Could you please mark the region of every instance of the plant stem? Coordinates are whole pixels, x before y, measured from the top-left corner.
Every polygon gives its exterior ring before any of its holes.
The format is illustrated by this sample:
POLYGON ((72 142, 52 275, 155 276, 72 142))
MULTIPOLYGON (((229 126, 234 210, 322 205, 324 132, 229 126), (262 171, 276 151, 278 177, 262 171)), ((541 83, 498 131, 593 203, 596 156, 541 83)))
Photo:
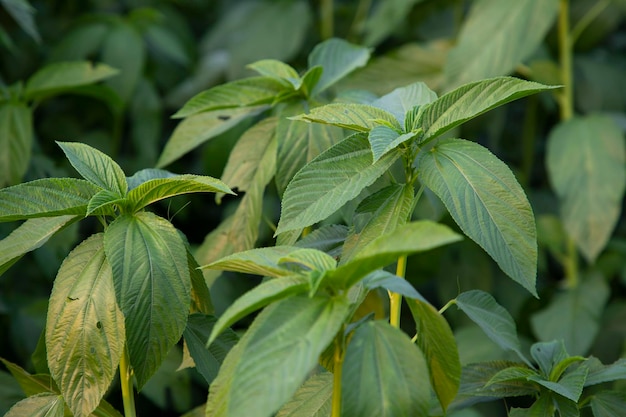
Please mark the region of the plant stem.
POLYGON ((354 19, 350 27, 348 39, 351 39, 353 42, 358 43, 359 36, 362 32, 364 23, 367 18, 368 13, 371 6, 372 0, 360 0, 357 6, 355 13, 354 19))
MULTIPOLYGON (((397 293, 389 292, 390 302, 390 324, 395 327, 399 327, 400 323, 402 296, 397 293)), ((406 268, 407 256, 402 256, 398 258, 397 264, 396 275, 400 277, 404 278, 406 273, 406 268)))
POLYGON ((130 366, 129 356, 127 348, 125 346, 120 362, 120 378, 124 410, 125 417, 136 417, 133 391, 132 384, 132 370, 130 366))
POLYGON ((344 329, 342 328, 335 339, 334 361, 333 372, 333 393, 331 411, 331 417, 340 417, 341 413, 341 401, 342 387, 341 383, 342 377, 342 370, 344 355, 344 348, 345 338, 344 329))
POLYGON ((333 0, 321 0, 320 11, 321 22, 320 23, 320 34, 323 41, 332 37, 333 37, 334 28, 333 21, 334 7, 333 0))
POLYGON ((611 4, 611 0, 606 0, 595 3, 587 12, 576 24, 572 29, 570 33, 571 45, 573 46, 584 30, 611 4))

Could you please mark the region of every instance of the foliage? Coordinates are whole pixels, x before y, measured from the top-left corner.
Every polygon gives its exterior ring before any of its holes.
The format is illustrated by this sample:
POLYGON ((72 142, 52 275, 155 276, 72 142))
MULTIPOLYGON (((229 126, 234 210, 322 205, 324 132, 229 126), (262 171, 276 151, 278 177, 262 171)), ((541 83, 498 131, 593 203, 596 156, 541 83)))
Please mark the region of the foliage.
POLYGON ((0 410, 8 416, 36 415, 117 416, 126 415, 253 416, 613 416, 625 409, 625 276, 622 205, 626 183, 622 62, 619 52, 623 2, 580 0, 465 1, 400 0, 346 2, 293 0, 73 2, 0 0, 0 92, 0 329, 3 333, 0 410))

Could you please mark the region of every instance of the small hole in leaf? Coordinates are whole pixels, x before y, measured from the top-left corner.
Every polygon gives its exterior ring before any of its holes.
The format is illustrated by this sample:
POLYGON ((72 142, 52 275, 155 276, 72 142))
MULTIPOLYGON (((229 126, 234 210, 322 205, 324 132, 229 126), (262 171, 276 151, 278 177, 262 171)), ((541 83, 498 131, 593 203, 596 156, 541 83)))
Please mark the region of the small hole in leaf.
POLYGON ((219 120, 227 121, 228 120, 232 117, 228 115, 220 115, 218 116, 217 116, 219 120))
POLYGON ((100 321, 99 320, 96 324, 96 326, 98 329, 102 329, 102 325, 100 321))

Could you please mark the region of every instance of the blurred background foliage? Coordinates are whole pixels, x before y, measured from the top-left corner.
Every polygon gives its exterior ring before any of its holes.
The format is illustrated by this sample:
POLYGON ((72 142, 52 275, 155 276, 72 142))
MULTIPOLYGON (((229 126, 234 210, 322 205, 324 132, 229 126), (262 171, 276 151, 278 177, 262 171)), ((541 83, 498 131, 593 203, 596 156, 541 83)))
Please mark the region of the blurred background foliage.
MULTIPOLYGON (((560 6, 568 2, 555 0, 308 0, 70 0, 0 0, 0 166, 0 187, 48 176, 75 176, 53 141, 82 141, 110 154, 128 173, 156 165, 165 146, 182 121, 170 118, 192 96, 212 86, 253 75, 245 65, 264 58, 282 60, 300 71, 306 70, 308 54, 317 43, 332 36, 372 47, 372 60, 333 88, 336 96, 362 89, 379 96, 411 82, 422 81, 440 94, 471 80, 509 74, 550 84, 564 84, 557 20, 560 6), (118 70, 117 75, 98 75, 84 85, 37 91, 35 74, 50 65, 69 61, 93 61, 118 70)), ((511 312, 526 342, 564 338, 570 354, 595 355, 606 364, 626 355, 626 228, 622 211, 624 180, 623 133, 626 127, 626 2, 622 0, 571 0, 569 13, 573 70, 574 109, 583 130, 591 117, 599 127, 589 135, 602 137, 606 131, 617 132, 617 147, 604 149, 605 154, 618 153, 615 167, 575 165, 602 156, 580 157, 581 146, 555 131, 561 119, 558 96, 533 96, 492 111, 459 128, 454 134, 483 143, 511 167, 530 198, 538 224, 540 255, 537 301, 506 277, 478 246, 469 241, 410 258, 406 277, 438 307, 462 291, 479 288, 490 293, 511 312), (590 215, 601 233, 576 234, 565 213, 570 198, 583 207, 597 206, 590 215), (563 191, 555 171, 567 170, 584 173, 573 191, 563 191), (573 260, 577 279, 567 274, 573 260)), ((46 366, 33 359, 43 327, 51 286, 60 263, 74 245, 99 227, 96 223, 82 222, 53 237, 46 245, 26 256, 0 277, 0 356, 38 373, 46 366)), ((140 393, 142 415, 180 415, 206 400, 206 383, 192 368, 177 372, 183 356, 181 346, 140 393)), ((196 248, 235 211, 241 196, 216 203, 212 196, 194 195, 177 198, 156 208, 186 234, 196 248)), ((198 125, 191 151, 166 166, 169 171, 220 177, 232 148, 257 115, 225 125, 218 134, 206 135, 198 125)), ((463 363, 504 358, 503 353, 461 315, 449 310, 445 317, 453 324, 463 363)), ((213 302, 218 313, 258 281, 227 274, 210 277, 213 302)), ((256 246, 273 245, 272 230, 280 214, 279 193, 272 184, 263 197, 263 212, 256 246)), ((427 192, 414 215, 454 225, 437 198, 427 192)), ((0 414, 24 395, 7 372, 0 370, 0 414)), ((503 410, 502 402, 459 413, 464 416, 494 416, 503 410)), ((369 309, 385 314, 385 296, 368 298, 369 309)), ((0 224, 0 238, 7 236, 17 224, 0 224)))

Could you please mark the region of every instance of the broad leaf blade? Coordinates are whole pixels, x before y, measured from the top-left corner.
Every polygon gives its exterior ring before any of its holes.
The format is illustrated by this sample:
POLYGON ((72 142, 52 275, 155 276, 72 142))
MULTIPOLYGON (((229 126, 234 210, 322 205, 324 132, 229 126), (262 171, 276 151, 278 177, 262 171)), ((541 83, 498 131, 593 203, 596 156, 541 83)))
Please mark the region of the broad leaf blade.
POLYGON ((459 139, 449 139, 441 142, 427 152, 422 153, 419 158, 420 180, 436 194, 443 202, 453 218, 467 236, 479 244, 498 264, 504 272, 534 295, 537 295, 535 285, 537 266, 537 256, 536 229, 532 209, 523 190, 508 167, 485 148, 475 143, 459 139))
POLYGON ((75 87, 89 84, 106 79, 118 74, 118 70, 102 63, 95 64, 84 61, 80 62, 66 62, 50 64, 42 68, 30 77, 26 85, 25 93, 26 99, 32 99, 60 92, 75 87))
POLYGON ((200 93, 190 99, 173 117, 178 118, 188 117, 198 113, 222 109, 257 106, 263 104, 271 104, 277 96, 287 88, 282 82, 270 77, 261 76, 243 79, 220 85, 200 93))
POLYGON ((183 194, 202 192, 211 192, 215 193, 219 192, 223 193, 234 194, 223 182, 212 177, 187 174, 172 177, 149 180, 139 185, 128 193, 127 199, 135 211, 139 210, 148 205, 160 200, 183 194))
POLYGON ((526 96, 558 87, 544 85, 510 77, 499 77, 466 84, 442 96, 427 106, 422 115, 421 121, 424 132, 423 141, 434 138, 455 127, 492 109, 526 96))
POLYGON ((376 126, 381 124, 377 120, 381 120, 396 128, 401 131, 401 126, 396 118, 390 113, 377 107, 365 104, 347 103, 333 103, 322 106, 313 108, 310 112, 289 118, 292 120, 320 123, 344 128, 360 132, 368 132, 376 126))
POLYGON ((262 76, 270 77, 278 80, 279 81, 283 80, 292 85, 294 89, 298 89, 300 86, 301 80, 296 70, 289 65, 280 61, 273 59, 262 59, 264 60, 257 61, 247 66, 248 68, 257 72, 262 76))
POLYGON ((517 65, 529 58, 537 50, 554 21, 558 10, 558 0, 521 0, 510 4, 497 0, 482 0, 475 2, 458 36, 459 41, 449 54, 445 69, 448 86, 455 86, 480 79, 507 74, 513 71, 517 65), (532 23, 532 30, 528 29, 532 23))
POLYGON ((19 366, 0 357, 0 361, 5 365, 27 396, 32 396, 43 393, 53 393, 58 394, 60 393, 54 381, 50 375, 46 374, 40 374, 32 375, 19 366))
POLYGON ((101 189, 85 180, 69 178, 46 178, 12 186, 0 190, 0 222, 42 217, 50 217, 66 215, 85 215, 89 200, 101 189))
POLYGON ((278 279, 273 279, 266 281, 247 292, 232 303, 224 313, 218 319, 213 328, 207 343, 209 347, 218 337, 223 331, 242 318, 257 310, 262 308, 272 303, 293 295, 304 293, 309 289, 309 282, 307 277, 300 275, 284 277, 278 279))
POLYGON ((20 401, 11 408, 5 415, 5 417, 22 417, 26 416, 33 417, 63 417, 65 404, 61 395, 49 393, 43 393, 33 396, 32 396, 20 401))
POLYGON ((78 216, 71 215, 57 217, 30 219, 11 232, 8 236, 0 241, 0 275, 6 271, 9 267, 23 255, 42 246, 54 234, 74 221, 78 219, 78 216))
POLYGON ((313 90, 313 94, 319 94, 357 68, 365 66, 370 56, 370 49, 351 44, 341 39, 334 38, 325 41, 317 45, 310 54, 308 60, 308 67, 322 66, 323 72, 318 82, 313 90))
MULTIPOLYGON (((405 127, 405 115, 412 109, 417 106, 423 106, 437 100, 437 94, 433 91, 423 82, 417 82, 403 87, 395 89, 391 92, 371 103, 374 106, 390 112, 397 119, 401 126, 405 127)), ((413 129, 404 129, 408 131, 413 129)))
POLYGON ((362 282, 364 287, 369 290, 377 288, 381 288, 391 292, 398 293, 405 297, 426 302, 423 296, 405 279, 384 270, 376 270, 365 277, 362 282))
POLYGON ((561 214, 564 226, 569 235, 575 242, 589 262, 594 262, 598 255, 605 246, 619 218, 624 191, 626 187, 626 147, 621 129, 609 116, 594 115, 574 118, 557 126, 550 134, 547 145, 547 167, 551 182, 561 202, 561 214))
POLYGON ((622 379, 626 379, 626 359, 623 358, 610 365, 604 365, 596 358, 592 357, 587 360, 586 364, 589 368, 589 372, 585 381, 585 386, 589 386, 611 381, 622 379))
POLYGON ((413 138, 415 135, 412 133, 399 134, 397 131, 386 126, 376 126, 369 132, 368 139, 372 151, 373 161, 377 161, 388 152, 397 147, 401 144, 413 138))
POLYGON ((379 321, 370 321, 358 327, 351 339, 346 352, 342 376, 342 402, 343 414, 352 416, 369 417, 411 415, 419 416, 428 415, 430 396, 430 384, 424 377, 429 371, 422 353, 401 330, 391 327, 388 323, 379 321))
POLYGON ((594 417, 611 417, 619 415, 626 409, 626 395, 624 392, 614 391, 604 391, 594 394, 591 398, 590 404, 593 412, 594 417))
POLYGON ((180 338, 184 330, 190 306, 190 279, 185 245, 175 228, 167 221, 151 213, 141 212, 133 215, 123 215, 119 217, 106 228, 104 241, 107 258, 110 259, 118 304, 124 314, 126 327, 126 336, 131 364, 135 373, 138 385, 141 388, 165 358, 169 350, 180 338))
POLYGON ((491 295, 485 292, 478 290, 472 290, 460 294, 456 299, 456 305, 473 321, 478 324, 488 337, 504 349, 514 351, 519 355, 521 359, 528 363, 528 361, 522 353, 520 343, 518 339, 515 322, 506 309, 499 305, 491 295))
POLYGON ((191 116, 180 122, 170 137, 163 150, 156 165, 158 167, 163 167, 178 159, 183 155, 238 124, 243 120, 259 113, 265 106, 225 109, 205 112, 191 116))
POLYGON ((461 367, 456 341, 448 323, 442 315, 433 307, 429 304, 417 299, 406 299, 416 324, 417 344, 423 353, 428 364, 430 380, 444 412, 456 395, 460 385, 461 367))
POLYGON ((29 163, 33 139, 32 114, 31 110, 25 105, 21 103, 6 102, 0 104, 0 187, 19 183, 27 169, 29 163))
POLYGON ((106 85, 113 89, 125 103, 132 97, 144 69, 147 49, 144 45, 144 41, 138 29, 127 20, 118 19, 109 24, 103 41, 101 54, 100 54, 102 61, 109 65, 120 70, 119 75, 106 81, 106 85))
POLYGON ((208 269, 223 270, 253 274, 264 276, 279 277, 293 275, 293 271, 279 263, 280 259, 291 252, 298 250, 300 248, 289 246, 274 246, 276 247, 258 248, 236 253, 225 257, 202 267, 208 269))
POLYGON ((259 417, 270 417, 294 394, 317 363, 320 355, 336 335, 349 312, 348 301, 342 298, 306 297, 292 297, 269 306, 259 315, 238 344, 228 355, 217 378, 212 385, 207 404, 206 414, 215 417, 246 417, 252 415, 259 417))
POLYGON ((275 417, 326 417, 330 415, 333 389, 333 375, 329 372, 323 372, 309 378, 296 392, 290 401, 283 406, 275 417))
POLYGON ((121 198, 117 192, 112 191, 104 189, 94 195, 89 201, 85 215, 86 216, 92 215, 95 212, 101 210, 107 210, 111 206, 115 204, 122 204, 126 202, 125 198, 121 198))
POLYGON ((308 226, 326 218, 349 201, 358 196, 362 189, 370 185, 388 169, 400 156, 399 152, 392 151, 373 164, 367 140, 361 135, 356 134, 347 138, 320 155, 299 171, 286 189, 282 203, 282 212, 276 234, 308 226))
POLYGON ((88 145, 80 143, 61 142, 57 142, 72 165, 83 178, 100 187, 115 193, 121 197, 126 194, 128 187, 125 175, 120 166, 108 156, 100 151, 88 145))
POLYGON ((105 257, 102 234, 97 234, 84 241, 69 254, 59 269, 50 299, 46 327, 46 341, 48 360, 50 371, 74 415, 88 415, 94 411, 107 391, 115 375, 124 347, 124 317, 116 304, 111 267, 105 257))

